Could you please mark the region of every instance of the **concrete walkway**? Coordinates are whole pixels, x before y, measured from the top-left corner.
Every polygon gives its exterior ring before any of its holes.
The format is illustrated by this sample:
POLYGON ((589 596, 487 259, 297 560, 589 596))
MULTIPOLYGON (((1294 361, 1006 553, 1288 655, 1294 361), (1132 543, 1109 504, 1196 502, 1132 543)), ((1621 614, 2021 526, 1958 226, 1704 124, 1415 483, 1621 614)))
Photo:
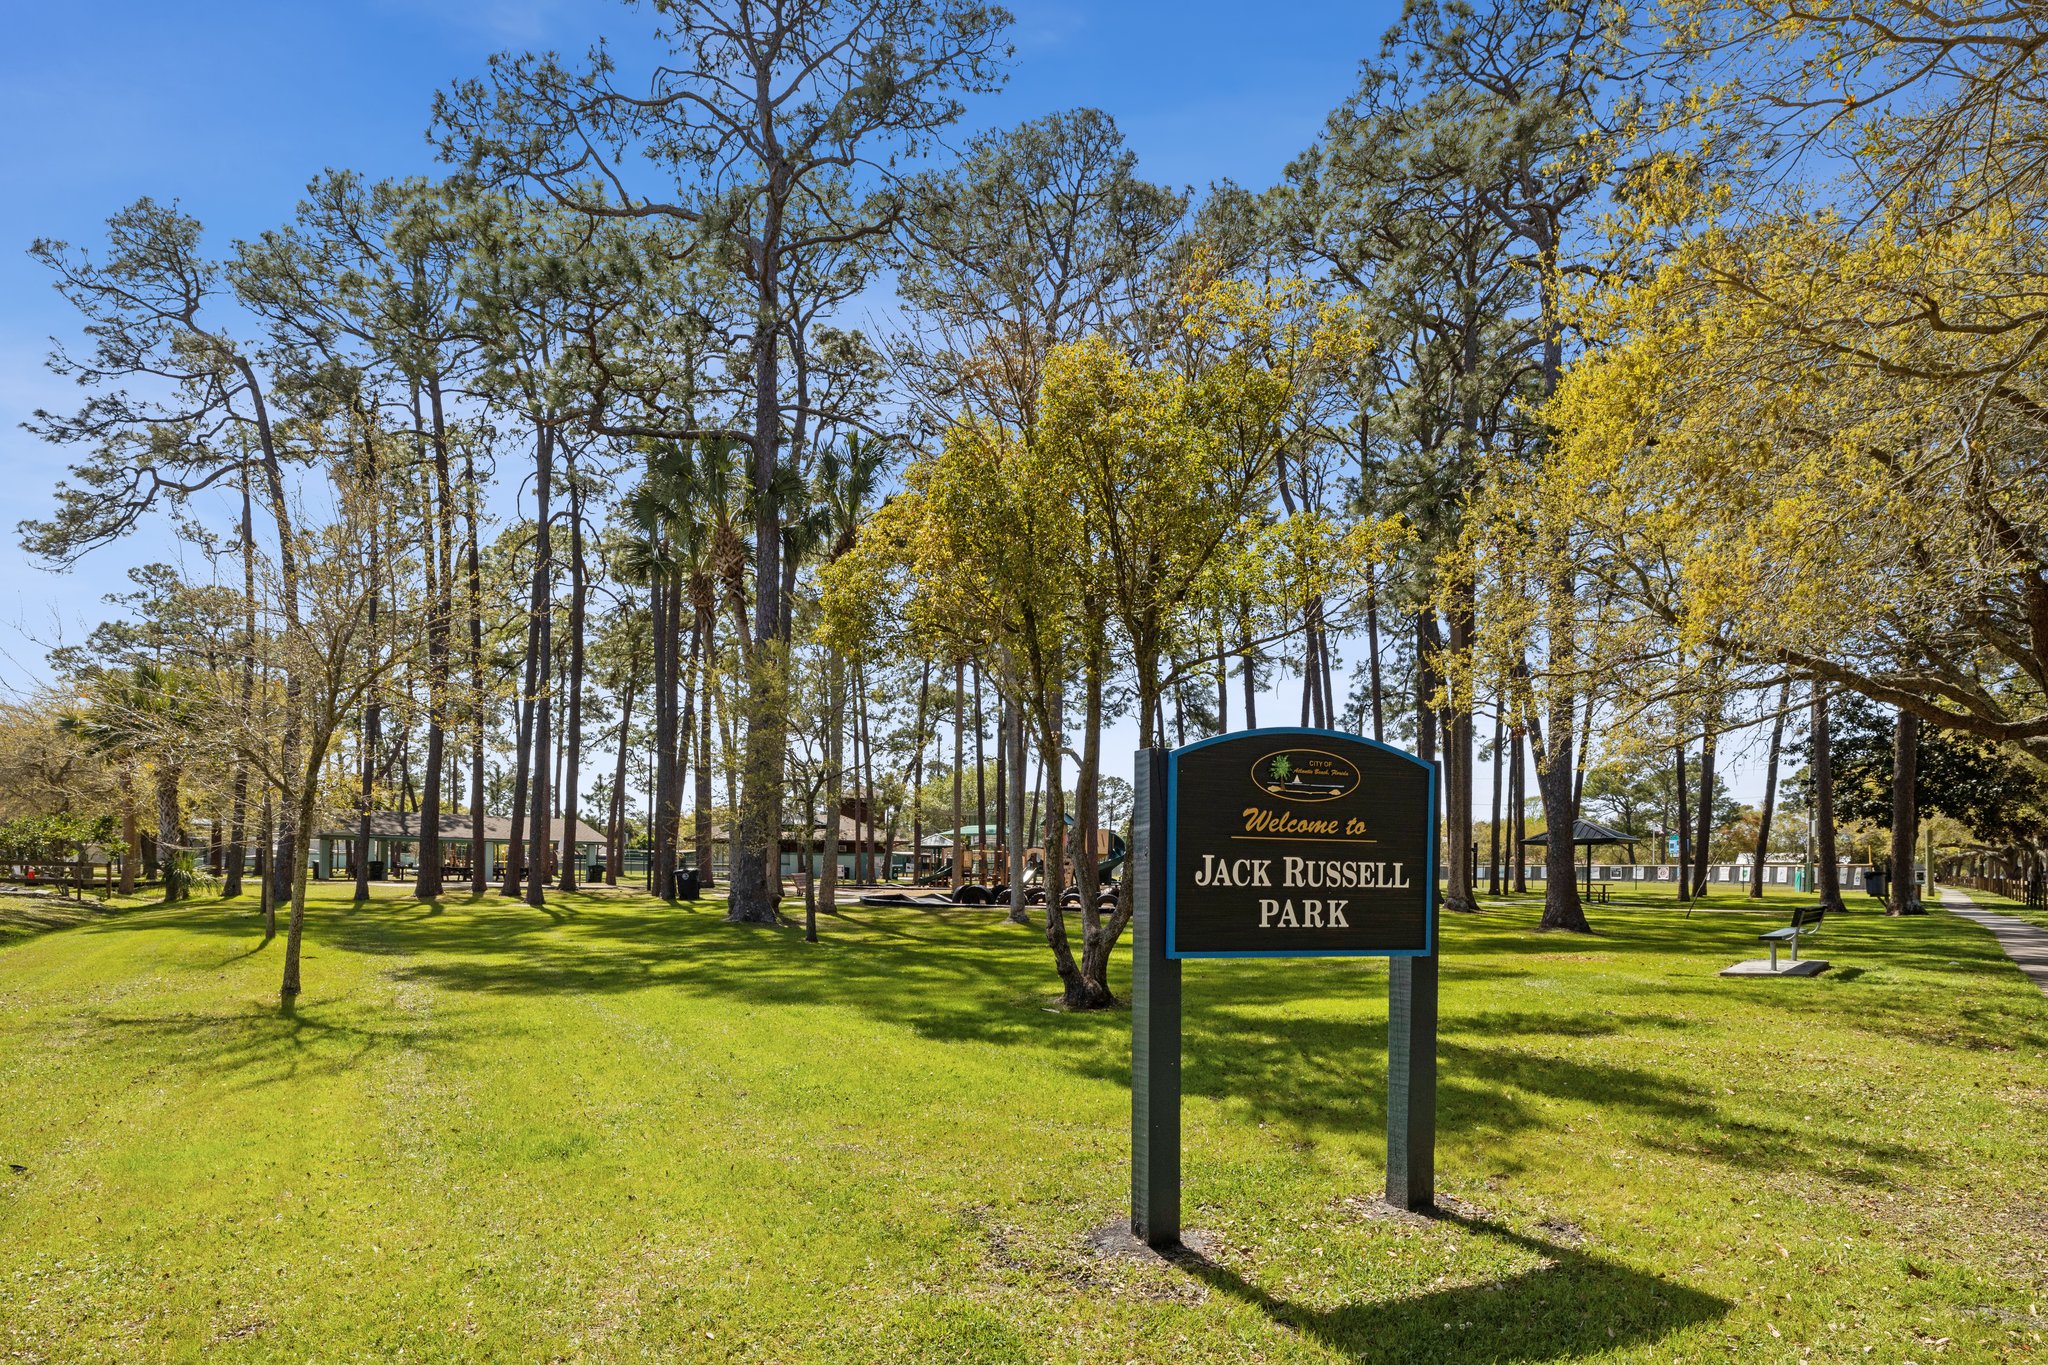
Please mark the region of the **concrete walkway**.
POLYGON ((1939 887, 1943 907, 1953 913, 1975 922, 1993 934, 2002 949, 2041 990, 2048 996, 2048 931, 2023 919, 1980 909, 1963 891, 1939 887))

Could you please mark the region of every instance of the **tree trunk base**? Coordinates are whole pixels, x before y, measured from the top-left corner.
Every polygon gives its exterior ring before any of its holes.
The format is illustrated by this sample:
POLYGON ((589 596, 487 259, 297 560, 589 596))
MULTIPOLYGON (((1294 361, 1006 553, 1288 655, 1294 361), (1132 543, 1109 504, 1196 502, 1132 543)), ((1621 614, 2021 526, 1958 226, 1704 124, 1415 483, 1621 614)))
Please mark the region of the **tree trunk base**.
POLYGON ((1062 995, 1062 1008, 1070 1012, 1087 1012, 1116 1009, 1120 1002, 1106 987, 1095 983, 1086 983, 1078 993, 1070 991, 1062 995))

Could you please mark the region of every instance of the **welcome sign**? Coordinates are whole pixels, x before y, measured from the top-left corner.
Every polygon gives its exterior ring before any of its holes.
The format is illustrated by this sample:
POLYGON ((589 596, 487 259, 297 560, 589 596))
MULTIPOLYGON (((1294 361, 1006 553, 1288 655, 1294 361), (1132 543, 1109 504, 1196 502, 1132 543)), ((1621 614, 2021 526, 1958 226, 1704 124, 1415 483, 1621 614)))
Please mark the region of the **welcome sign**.
POLYGON ((1387 1202, 1403 1210, 1433 1208, 1438 974, 1435 939, 1436 766, 1363 737, 1307 728, 1240 731, 1173 750, 1145 749, 1135 754, 1132 838, 1132 1234, 1151 1248, 1170 1249, 1179 1243, 1183 958, 1323 956, 1387 956, 1387 1202))
POLYGON ((1173 750, 1167 759, 1166 950, 1169 957, 1425 955, 1433 951, 1435 767, 1400 750, 1351 735, 1306 729, 1244 731, 1173 750))

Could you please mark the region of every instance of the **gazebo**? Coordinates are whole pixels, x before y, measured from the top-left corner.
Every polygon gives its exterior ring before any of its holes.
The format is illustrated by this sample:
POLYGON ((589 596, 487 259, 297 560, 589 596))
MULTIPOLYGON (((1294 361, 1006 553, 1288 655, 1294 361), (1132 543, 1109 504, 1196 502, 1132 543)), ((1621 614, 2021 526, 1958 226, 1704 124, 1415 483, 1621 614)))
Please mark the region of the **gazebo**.
MULTIPOLYGON (((1590 895, 1592 880, 1592 847, 1597 846, 1627 846, 1631 865, 1635 860, 1635 848, 1639 837, 1579 818, 1574 825, 1571 844, 1587 848, 1584 866, 1587 891, 1590 895)), ((1523 839, 1523 848, 1531 845, 1548 846, 1548 831, 1523 839)))

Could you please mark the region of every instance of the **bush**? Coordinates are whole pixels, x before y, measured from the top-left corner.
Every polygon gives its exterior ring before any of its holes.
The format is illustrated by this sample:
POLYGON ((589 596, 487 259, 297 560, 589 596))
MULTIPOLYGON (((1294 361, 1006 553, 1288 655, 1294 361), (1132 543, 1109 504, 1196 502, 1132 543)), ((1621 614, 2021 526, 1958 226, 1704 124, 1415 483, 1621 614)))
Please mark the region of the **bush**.
POLYGON ((170 903, 189 899, 197 890, 218 891, 218 880, 201 871, 196 855, 188 850, 177 850, 164 863, 165 902, 170 903))

